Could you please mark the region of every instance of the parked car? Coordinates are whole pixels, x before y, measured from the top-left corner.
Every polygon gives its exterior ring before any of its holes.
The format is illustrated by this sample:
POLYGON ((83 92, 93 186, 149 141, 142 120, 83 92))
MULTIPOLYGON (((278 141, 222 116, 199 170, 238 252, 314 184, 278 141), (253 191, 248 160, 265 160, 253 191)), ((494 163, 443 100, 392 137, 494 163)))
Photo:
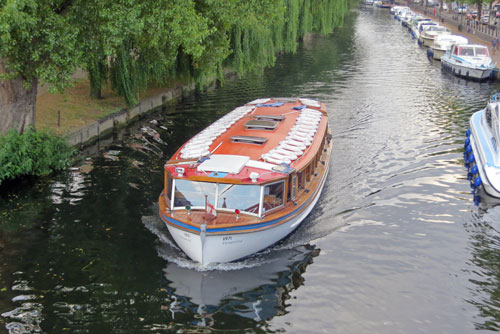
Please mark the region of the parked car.
POLYGON ((457 12, 461 14, 465 14, 467 11, 467 7, 465 6, 462 6, 458 7, 458 8, 457 12))
POLYGON ((488 24, 489 22, 489 15, 483 15, 481 18, 481 23, 484 24, 488 24))

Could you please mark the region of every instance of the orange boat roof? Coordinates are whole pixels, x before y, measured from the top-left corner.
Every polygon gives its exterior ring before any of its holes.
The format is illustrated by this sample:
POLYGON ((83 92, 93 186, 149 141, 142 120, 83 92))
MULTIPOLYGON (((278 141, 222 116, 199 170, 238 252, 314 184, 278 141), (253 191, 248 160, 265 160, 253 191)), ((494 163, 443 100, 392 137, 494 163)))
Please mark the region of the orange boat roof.
POLYGON ((301 170, 315 156, 327 132, 327 116, 324 104, 308 99, 297 99, 267 98, 253 101, 232 111, 199 133, 181 146, 167 163, 166 168, 176 178, 175 168, 182 165, 191 167, 185 169, 183 177, 195 178, 204 175, 218 176, 217 172, 228 173, 231 179, 248 180, 252 172, 259 172, 262 176, 262 169, 267 170, 268 177, 263 179, 283 177, 283 173, 273 173, 280 168, 301 170))

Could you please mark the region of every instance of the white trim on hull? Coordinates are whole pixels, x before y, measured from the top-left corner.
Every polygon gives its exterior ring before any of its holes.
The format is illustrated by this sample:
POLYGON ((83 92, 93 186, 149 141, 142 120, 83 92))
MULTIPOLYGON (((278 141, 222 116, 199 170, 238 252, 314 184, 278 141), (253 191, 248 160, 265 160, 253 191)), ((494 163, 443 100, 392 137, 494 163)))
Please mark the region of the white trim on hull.
POLYGON ((206 234, 203 247, 200 234, 188 232, 165 223, 170 233, 179 247, 193 260, 200 263, 203 266, 213 263, 231 262, 248 256, 258 252, 276 243, 290 234, 297 228, 312 210, 319 199, 328 174, 329 162, 327 160, 326 170, 323 176, 319 190, 313 199, 302 212, 290 220, 275 227, 254 232, 230 234, 206 234))

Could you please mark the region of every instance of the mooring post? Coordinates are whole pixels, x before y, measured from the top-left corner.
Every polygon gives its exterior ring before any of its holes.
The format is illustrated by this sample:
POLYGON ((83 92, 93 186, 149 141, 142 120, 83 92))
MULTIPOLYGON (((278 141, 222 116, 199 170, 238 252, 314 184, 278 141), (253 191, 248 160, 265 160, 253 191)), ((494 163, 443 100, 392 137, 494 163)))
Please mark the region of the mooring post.
POLYGON ((58 112, 58 127, 60 127, 61 113, 59 109, 58 112))

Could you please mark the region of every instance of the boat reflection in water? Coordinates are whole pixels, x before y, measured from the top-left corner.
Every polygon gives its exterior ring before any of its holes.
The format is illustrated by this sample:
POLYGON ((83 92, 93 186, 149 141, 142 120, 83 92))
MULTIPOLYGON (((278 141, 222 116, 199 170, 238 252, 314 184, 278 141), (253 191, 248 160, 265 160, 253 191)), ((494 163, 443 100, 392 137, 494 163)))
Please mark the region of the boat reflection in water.
MULTIPOLYGON (((186 307, 197 313, 201 318, 196 325, 230 329, 244 329, 247 321, 264 321, 285 313, 286 306, 285 301, 290 298, 290 292, 302 285, 304 280, 302 276, 309 264, 313 262, 313 258, 318 255, 320 250, 309 244, 291 249, 279 248, 257 256, 244 262, 225 264, 220 264, 219 270, 203 271, 197 271, 187 267, 182 261, 178 263, 169 263, 164 271, 167 282, 165 289, 171 293, 173 302, 168 306, 172 320, 176 321, 176 312, 180 318, 183 313, 187 312, 186 307), (235 316, 228 322, 228 315, 235 316)), ((159 250, 160 255, 164 252, 170 252, 169 245, 162 245, 159 250)))

